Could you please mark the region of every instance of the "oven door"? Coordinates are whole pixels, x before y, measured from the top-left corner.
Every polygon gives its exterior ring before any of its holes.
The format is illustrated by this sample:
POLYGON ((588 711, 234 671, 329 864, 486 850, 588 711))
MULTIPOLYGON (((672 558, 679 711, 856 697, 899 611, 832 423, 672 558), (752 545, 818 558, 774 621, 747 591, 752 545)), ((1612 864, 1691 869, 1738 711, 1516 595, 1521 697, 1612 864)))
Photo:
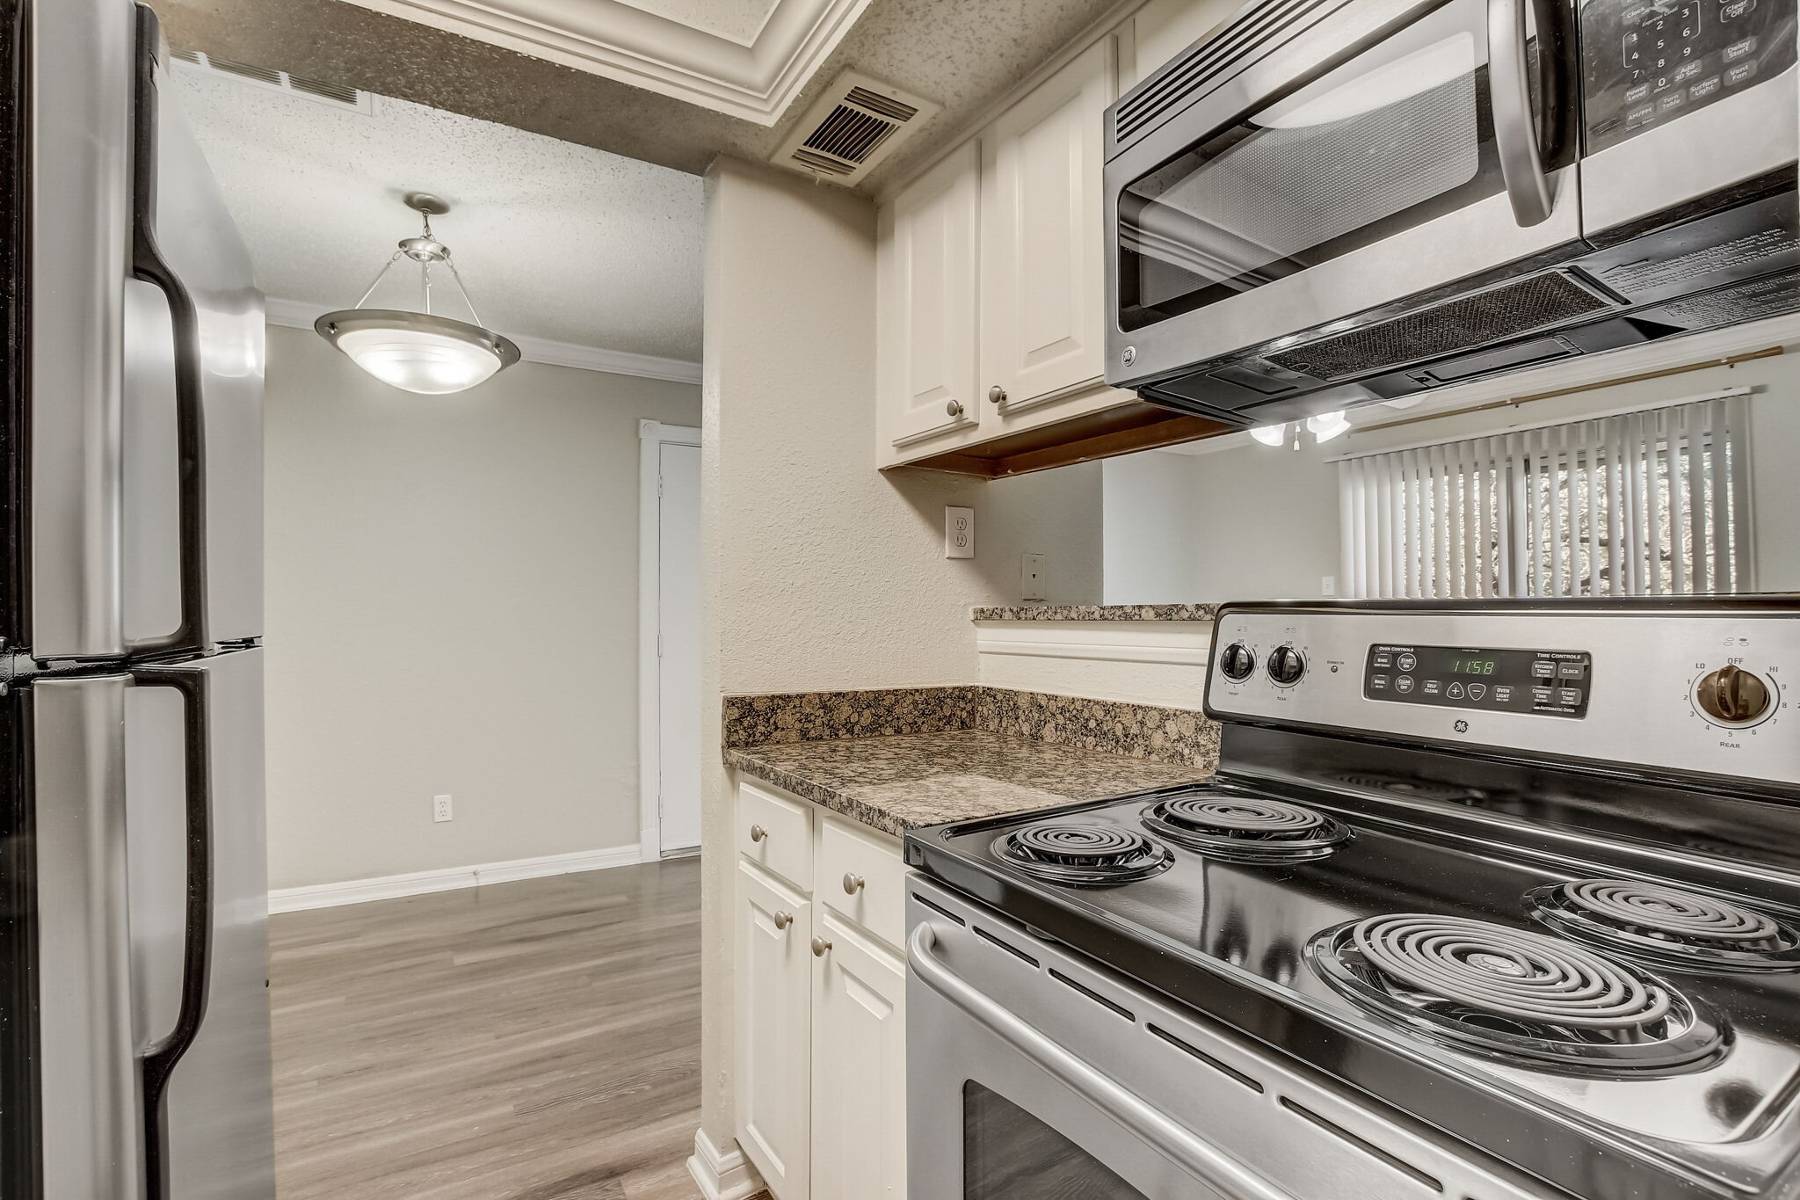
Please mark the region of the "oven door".
POLYGON ((1131 387, 1463 280, 1549 264, 1567 255, 1580 238, 1572 13, 1558 0, 1356 0, 1320 17, 1320 4, 1297 6, 1310 28, 1269 27, 1256 6, 1147 80, 1108 111, 1112 151, 1106 169, 1109 383, 1131 387), (1205 67, 1207 48, 1227 44, 1267 46, 1252 60, 1205 67))
POLYGON ((1089 1200, 1338 1200, 1351 1196, 1420 1200, 1453 1196, 1479 1200, 1541 1200, 1551 1192, 1417 1123, 1369 1102, 1187 1010, 1175 1008, 920 876, 909 879, 909 960, 907 989, 908 1179, 912 1200, 1043 1200, 1051 1196, 1089 1200))

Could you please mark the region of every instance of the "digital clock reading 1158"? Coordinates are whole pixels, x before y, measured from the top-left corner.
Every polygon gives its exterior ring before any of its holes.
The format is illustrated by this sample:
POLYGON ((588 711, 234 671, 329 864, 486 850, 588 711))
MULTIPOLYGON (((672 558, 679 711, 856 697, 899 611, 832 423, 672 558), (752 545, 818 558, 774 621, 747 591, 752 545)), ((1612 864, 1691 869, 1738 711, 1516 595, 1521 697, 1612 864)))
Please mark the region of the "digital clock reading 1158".
POLYGON ((1498 666, 1498 661, 1494 659, 1460 659, 1452 659, 1451 672, 1455 674, 1483 676, 1489 676, 1494 674, 1498 666))

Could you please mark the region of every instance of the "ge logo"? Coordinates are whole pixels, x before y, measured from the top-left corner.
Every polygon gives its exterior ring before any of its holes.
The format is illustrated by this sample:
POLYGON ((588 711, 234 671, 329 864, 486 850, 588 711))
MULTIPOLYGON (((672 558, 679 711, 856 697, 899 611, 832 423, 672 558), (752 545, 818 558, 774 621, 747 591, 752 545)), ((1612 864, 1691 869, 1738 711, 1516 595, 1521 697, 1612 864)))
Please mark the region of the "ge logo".
POLYGON ((1454 728, 1457 733, 1465 733, 1469 731, 1469 724, 1467 720, 1459 719, 1454 722, 1454 728))

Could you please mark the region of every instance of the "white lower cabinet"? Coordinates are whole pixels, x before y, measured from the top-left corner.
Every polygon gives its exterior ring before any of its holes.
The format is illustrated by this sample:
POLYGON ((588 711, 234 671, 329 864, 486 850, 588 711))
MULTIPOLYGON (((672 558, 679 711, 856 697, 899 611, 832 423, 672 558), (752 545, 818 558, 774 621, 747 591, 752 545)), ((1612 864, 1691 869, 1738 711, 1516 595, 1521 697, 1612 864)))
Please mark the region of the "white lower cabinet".
POLYGON ((763 835, 741 840, 736 877, 735 1089, 738 1142, 776 1200, 906 1200, 906 1105, 904 1024, 905 963, 899 943, 904 872, 898 842, 759 784, 743 784, 737 793, 742 825, 763 835), (803 832, 812 855, 804 871, 791 865, 788 874, 816 881, 817 896, 800 891, 757 859, 778 836, 790 840, 803 832), (777 830, 768 820, 772 800, 798 807, 805 829, 788 817, 777 830))
POLYGON ((812 1027, 813 1194, 818 1197, 905 1200, 905 966, 900 958, 875 946, 823 907, 817 911, 820 941, 814 971, 812 1027))
POLYGON ((810 1175, 810 1025, 811 971, 808 938, 811 925, 811 906, 747 861, 738 868, 736 1098, 739 1143, 775 1194, 786 1200, 806 1200, 810 1175))

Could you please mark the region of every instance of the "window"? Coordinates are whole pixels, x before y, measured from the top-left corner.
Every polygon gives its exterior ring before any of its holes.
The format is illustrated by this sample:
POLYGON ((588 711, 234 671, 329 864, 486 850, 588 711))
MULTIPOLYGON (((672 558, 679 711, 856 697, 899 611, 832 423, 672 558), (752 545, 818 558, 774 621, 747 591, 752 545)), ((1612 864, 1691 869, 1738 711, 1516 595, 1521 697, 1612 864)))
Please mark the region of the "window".
POLYGON ((1754 591, 1750 549, 1746 395, 1736 394, 1641 411, 1348 459, 1340 464, 1343 573, 1350 595, 1365 598, 1468 598, 1609 596, 1754 591))

